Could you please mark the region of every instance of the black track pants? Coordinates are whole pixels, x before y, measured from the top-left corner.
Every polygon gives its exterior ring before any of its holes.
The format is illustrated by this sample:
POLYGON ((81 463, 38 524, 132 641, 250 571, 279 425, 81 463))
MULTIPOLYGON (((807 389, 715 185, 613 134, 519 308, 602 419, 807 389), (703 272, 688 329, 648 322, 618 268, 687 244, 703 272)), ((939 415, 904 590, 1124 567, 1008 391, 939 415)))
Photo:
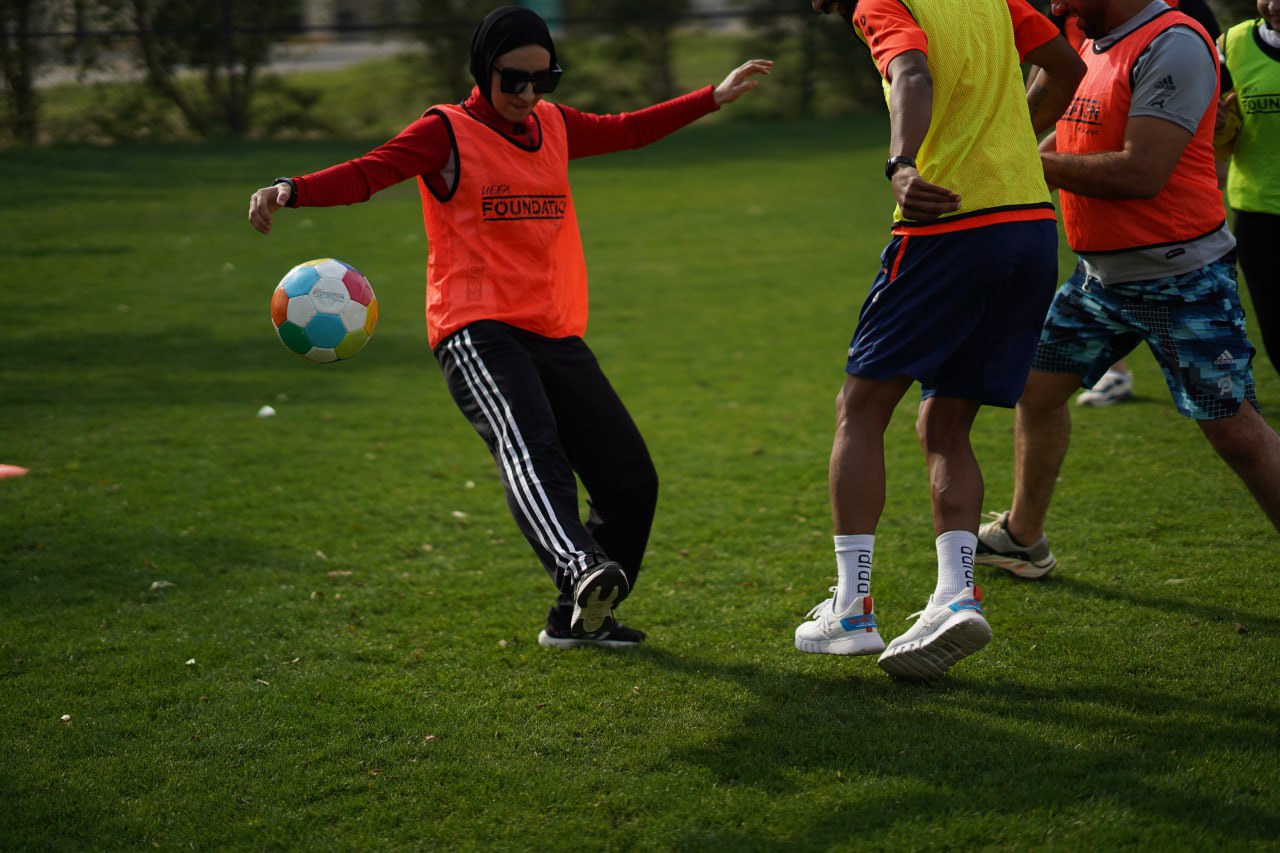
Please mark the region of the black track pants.
POLYGON ((606 557, 622 565, 633 590, 653 521, 657 498, 657 475, 642 436, 586 344, 579 338, 550 339, 492 320, 473 323, 440 343, 434 351, 455 402, 486 443, 495 460, 515 521, 559 590, 558 609, 572 609, 571 590, 581 573, 606 557), (575 472, 586 490, 590 509, 585 523, 582 519, 575 472))
POLYGON ((1242 211, 1238 211, 1233 231, 1237 239, 1238 260, 1254 309, 1247 327, 1251 341, 1256 347, 1260 344, 1276 369, 1280 371, 1280 268, 1275 257, 1276 247, 1280 245, 1280 215, 1242 211))

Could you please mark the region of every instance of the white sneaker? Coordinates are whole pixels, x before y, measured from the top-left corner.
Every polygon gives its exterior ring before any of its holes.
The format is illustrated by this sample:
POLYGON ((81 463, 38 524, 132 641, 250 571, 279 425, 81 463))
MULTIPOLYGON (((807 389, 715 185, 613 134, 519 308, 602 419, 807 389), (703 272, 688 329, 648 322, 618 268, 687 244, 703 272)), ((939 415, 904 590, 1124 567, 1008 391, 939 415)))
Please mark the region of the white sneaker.
POLYGON ((927 680, 942 677, 954 663, 984 648, 992 637, 992 630, 982 614, 980 589, 964 590, 948 601, 936 603, 932 595, 926 609, 912 616, 919 619, 907 632, 891 641, 877 662, 892 677, 908 680, 927 680))
POLYGON ((873 601, 870 595, 855 598, 843 612, 836 614, 834 608, 836 587, 831 587, 832 597, 821 602, 809 612, 809 620, 798 626, 795 632, 795 647, 803 652, 842 655, 862 655, 879 653, 885 649, 885 644, 878 633, 873 608, 873 601))
POLYGON ((1103 407, 1110 406, 1132 397, 1133 393, 1133 380, 1132 373, 1128 371, 1108 370, 1091 389, 1081 392, 1076 399, 1077 405, 1097 407, 1103 407))

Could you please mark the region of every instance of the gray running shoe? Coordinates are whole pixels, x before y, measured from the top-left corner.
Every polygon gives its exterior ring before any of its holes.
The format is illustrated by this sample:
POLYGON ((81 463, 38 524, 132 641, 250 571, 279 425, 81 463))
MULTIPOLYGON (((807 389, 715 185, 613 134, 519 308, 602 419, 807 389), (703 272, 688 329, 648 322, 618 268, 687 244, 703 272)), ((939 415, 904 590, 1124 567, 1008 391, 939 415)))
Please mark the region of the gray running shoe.
POLYGON ((995 516, 995 520, 979 526, 977 552, 975 558, 975 563, 1002 568, 1022 578, 1039 578, 1050 572, 1056 565, 1056 559, 1050 551, 1046 537, 1042 536, 1034 543, 1029 546, 1017 542, 1008 531, 1008 511, 995 516))

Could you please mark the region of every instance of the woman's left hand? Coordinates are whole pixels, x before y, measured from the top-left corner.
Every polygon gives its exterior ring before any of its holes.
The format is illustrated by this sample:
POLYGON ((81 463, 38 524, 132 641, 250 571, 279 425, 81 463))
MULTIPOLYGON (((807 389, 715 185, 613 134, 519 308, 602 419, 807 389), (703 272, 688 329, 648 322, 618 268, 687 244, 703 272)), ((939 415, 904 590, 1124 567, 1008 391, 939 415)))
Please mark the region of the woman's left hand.
POLYGON ((767 75, 772 72, 773 60, 756 59, 747 61, 733 70, 714 90, 715 105, 720 106, 735 101, 744 93, 758 86, 759 80, 751 79, 752 75, 761 74, 767 75))

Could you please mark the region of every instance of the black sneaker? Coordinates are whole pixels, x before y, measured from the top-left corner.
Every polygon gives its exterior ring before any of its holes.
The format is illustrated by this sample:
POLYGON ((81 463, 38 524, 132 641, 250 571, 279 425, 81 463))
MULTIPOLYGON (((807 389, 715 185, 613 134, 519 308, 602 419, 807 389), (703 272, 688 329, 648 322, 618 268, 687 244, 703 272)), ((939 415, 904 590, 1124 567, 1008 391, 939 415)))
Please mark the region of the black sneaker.
POLYGON ((593 646, 607 648, 635 648, 646 638, 645 632, 617 624, 610 630, 579 636, 575 636, 561 631, 548 622, 547 627, 539 633, 538 640, 540 645, 550 648, 571 648, 583 646, 593 646))
POLYGON ((579 580, 574 589, 574 604, 568 633, 574 637, 611 631, 616 625, 612 611, 626 596, 629 591, 629 583, 621 567, 616 562, 604 561, 589 569, 579 580))

